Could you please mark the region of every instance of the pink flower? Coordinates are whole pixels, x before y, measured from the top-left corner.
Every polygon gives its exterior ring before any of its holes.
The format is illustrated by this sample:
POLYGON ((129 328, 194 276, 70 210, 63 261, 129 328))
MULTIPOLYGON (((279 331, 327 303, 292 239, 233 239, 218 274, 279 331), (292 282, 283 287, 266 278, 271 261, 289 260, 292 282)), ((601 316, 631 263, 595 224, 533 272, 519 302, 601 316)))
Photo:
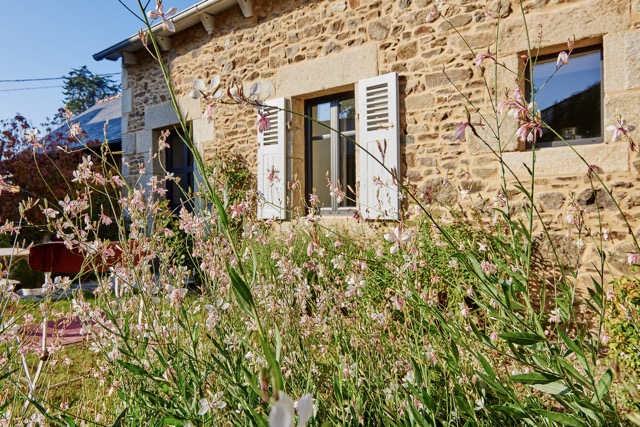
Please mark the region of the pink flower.
POLYGON ((627 260, 629 265, 640 264, 640 253, 633 253, 628 256, 628 260, 627 260))
POLYGON ((616 123, 607 127, 606 130, 613 133, 612 137, 611 142, 616 142, 620 140, 623 136, 629 139, 632 145, 632 149, 634 151, 633 142, 628 134, 636 129, 635 125, 628 124, 625 118, 618 116, 616 123))
POLYGON ((435 21, 439 16, 440 14, 434 6, 434 10, 433 10, 426 15, 426 20, 425 18, 426 23, 431 23, 435 21))
POLYGON ((475 65, 479 67, 481 66, 483 61, 487 59, 491 59, 495 61, 494 54, 493 54, 488 51, 487 52, 483 52, 479 53, 478 54, 475 59, 475 65))
POLYGON ((232 205, 231 216, 233 218, 235 218, 240 216, 244 213, 245 207, 243 203, 240 203, 233 206, 232 205))
POLYGON ((565 51, 563 51, 559 53, 556 63, 556 67, 559 68, 563 65, 567 65, 569 61, 569 54, 565 51))
POLYGON ((496 265, 487 261, 483 261, 485 262, 481 263, 481 267, 483 271, 486 275, 491 275, 496 272, 497 272, 498 269, 496 265))
POLYGON ((43 213, 49 218, 55 218, 59 213, 59 212, 51 208, 47 208, 43 210, 43 213))
POLYGON ((272 184, 277 181, 279 181, 279 179, 278 175, 279 171, 275 169, 275 166, 272 166, 267 176, 267 180, 272 184))
POLYGON ((162 25, 164 29, 175 33, 175 27, 173 22, 170 18, 177 13, 177 9, 174 6, 165 12, 164 11, 164 7, 162 4, 162 0, 156 0, 156 10, 149 11, 147 14, 148 18, 153 21, 157 19, 162 19, 163 23, 162 25))
POLYGON ((590 179, 591 178, 593 174, 600 174, 604 173, 603 169, 599 167, 599 166, 595 164, 590 164, 588 170, 587 175, 590 179))
POLYGON ((258 124, 257 122, 258 130, 261 133, 271 128, 271 123, 267 116, 265 114, 264 110, 258 110, 259 115, 258 124))
POLYGON ((459 125, 456 129, 451 139, 454 142, 463 140, 465 137, 465 132, 467 127, 471 127, 472 130, 475 134, 475 126, 485 126, 481 123, 472 123, 470 115, 468 111, 466 113, 467 121, 459 125))
POLYGON ((3 191, 14 192, 20 191, 17 188, 5 182, 3 177, 4 176, 0 175, 0 193, 1 195, 3 191))

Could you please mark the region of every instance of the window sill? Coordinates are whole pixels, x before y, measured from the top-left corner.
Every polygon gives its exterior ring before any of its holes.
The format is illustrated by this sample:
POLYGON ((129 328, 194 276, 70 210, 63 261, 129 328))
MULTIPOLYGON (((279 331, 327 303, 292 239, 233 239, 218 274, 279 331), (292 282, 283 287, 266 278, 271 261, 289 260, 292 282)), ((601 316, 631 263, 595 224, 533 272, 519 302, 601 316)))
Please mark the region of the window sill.
MULTIPOLYGON (((624 172, 629 171, 629 154, 628 145, 622 141, 617 143, 593 144, 544 148, 536 151, 536 162, 535 173, 537 177, 546 176, 565 176, 586 174, 588 167, 573 151, 574 148, 588 163, 598 165, 605 173, 624 172)), ((531 168, 532 158, 532 151, 524 152, 511 152, 503 154, 503 160, 519 178, 526 179, 529 175, 527 168, 531 168)))

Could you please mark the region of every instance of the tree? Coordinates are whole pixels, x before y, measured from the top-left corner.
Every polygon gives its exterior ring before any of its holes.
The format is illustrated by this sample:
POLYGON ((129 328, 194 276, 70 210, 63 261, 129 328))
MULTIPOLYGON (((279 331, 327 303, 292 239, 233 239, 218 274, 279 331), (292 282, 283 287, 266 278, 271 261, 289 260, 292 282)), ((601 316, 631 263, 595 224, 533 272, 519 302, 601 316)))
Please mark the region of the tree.
POLYGON ((18 114, 13 118, 0 121, 0 162, 5 156, 8 157, 12 154, 25 148, 24 139, 24 132, 31 128, 31 126, 25 117, 19 114, 18 114))
POLYGON ((64 86, 63 93, 65 97, 63 101, 66 107, 71 113, 76 114, 80 113, 93 106, 99 100, 118 94, 120 90, 120 86, 109 77, 95 75, 88 70, 86 65, 79 69, 73 69, 64 79, 64 86))

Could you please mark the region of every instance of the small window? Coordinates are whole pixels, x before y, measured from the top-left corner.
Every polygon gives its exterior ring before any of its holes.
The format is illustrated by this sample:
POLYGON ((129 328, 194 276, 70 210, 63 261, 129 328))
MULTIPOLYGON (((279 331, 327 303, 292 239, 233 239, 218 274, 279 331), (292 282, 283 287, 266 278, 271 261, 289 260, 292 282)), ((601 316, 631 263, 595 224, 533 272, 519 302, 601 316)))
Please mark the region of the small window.
MULTIPOLYGON (((539 58, 533 68, 533 81, 527 79, 534 85, 527 87, 527 93, 530 101, 534 97, 543 121, 570 144, 580 144, 597 143, 603 141, 602 93, 602 48, 574 50, 569 59, 569 63, 558 68, 556 64, 558 54, 539 58)), ((552 130, 544 128, 541 138, 536 139, 536 147, 555 146, 565 145, 552 130)))
POLYGON ((169 201, 169 206, 172 211, 179 211, 183 204, 187 209, 191 210, 192 206, 191 202, 187 203, 187 194, 194 189, 194 162, 192 153, 179 135, 172 133, 167 140, 169 147, 165 149, 166 153, 166 169, 167 173, 173 173, 176 180, 167 182, 167 191, 166 196, 169 201))
POLYGON ((322 212, 332 214, 350 213, 351 208, 356 207, 355 196, 352 190, 356 188, 356 146, 345 137, 355 138, 355 101, 353 92, 310 100, 305 103, 306 115, 314 120, 307 120, 306 127, 306 186, 308 194, 314 191, 320 201, 322 212), (346 196, 339 201, 337 197, 331 194, 327 178, 331 180, 335 186, 339 186, 346 196), (330 128, 339 131, 343 136, 331 131, 330 128))

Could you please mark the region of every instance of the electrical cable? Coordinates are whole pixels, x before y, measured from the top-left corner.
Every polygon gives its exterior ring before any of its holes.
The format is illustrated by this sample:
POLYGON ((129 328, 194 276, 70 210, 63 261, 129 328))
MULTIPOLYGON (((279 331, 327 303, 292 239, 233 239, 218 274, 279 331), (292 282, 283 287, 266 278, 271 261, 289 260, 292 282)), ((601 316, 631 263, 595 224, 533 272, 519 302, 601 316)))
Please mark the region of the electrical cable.
MULTIPOLYGON (((28 82, 41 81, 56 80, 60 80, 70 77, 68 76, 64 76, 60 77, 39 78, 27 79, 17 79, 9 80, 11 79, 4 80, 0 80, 0 83, 9 83, 28 82)), ((97 77, 101 77, 117 75, 122 74, 119 72, 115 72, 117 73, 97 74, 93 76, 97 77)))
POLYGON ((43 89, 56 88, 60 88, 64 86, 60 85, 57 85, 55 86, 48 86, 34 87, 24 88, 4 89, 0 89, 0 92, 4 92, 23 91, 32 90, 43 89))

